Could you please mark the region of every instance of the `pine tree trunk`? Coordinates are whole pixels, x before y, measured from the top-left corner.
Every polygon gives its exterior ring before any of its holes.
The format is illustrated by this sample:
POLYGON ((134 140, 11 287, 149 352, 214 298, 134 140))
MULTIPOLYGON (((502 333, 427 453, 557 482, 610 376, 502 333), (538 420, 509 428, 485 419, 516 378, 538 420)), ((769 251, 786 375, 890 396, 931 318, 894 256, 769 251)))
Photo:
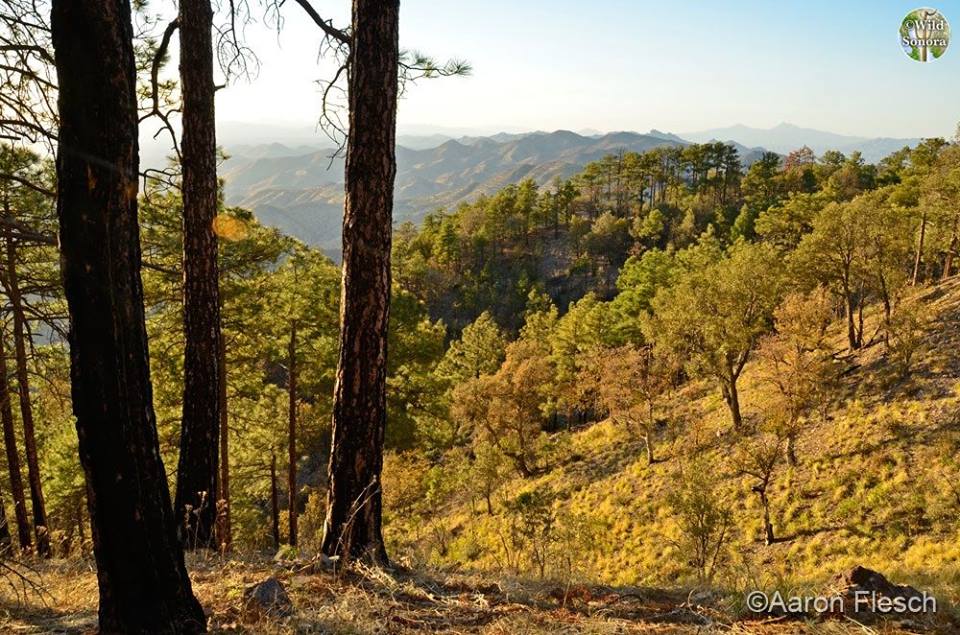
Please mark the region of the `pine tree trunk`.
MULTIPOLYGON (((28 472, 28 478, 37 554, 45 558, 51 557, 51 553, 37 448, 30 391, 26 346, 26 323, 17 269, 17 253, 15 241, 7 231, 6 240, 6 274, 2 280, 10 302, 13 319, 13 334, 16 372, 19 402, 28 472)), ((5 212, 9 215, 8 201, 4 200, 5 212)))
POLYGON ((227 371, 224 336, 221 330, 220 337, 220 369, 218 390, 220 406, 220 427, 219 431, 220 439, 220 473, 218 503, 219 534, 218 539, 222 553, 229 553, 232 547, 232 537, 230 493, 229 449, 228 426, 227 371))
POLYGON ((289 541, 290 546, 297 546, 297 522, 298 518, 297 497, 297 463, 296 440, 297 416, 297 378, 296 355, 297 329, 296 322, 292 321, 288 349, 288 487, 289 541))
POLYGON ((159 451, 150 377, 140 268, 141 260, 137 219, 138 169, 138 138, 135 65, 130 3, 125 0, 53 0, 51 26, 59 84, 59 150, 57 160, 57 205, 62 275, 69 313, 72 398, 82 465, 85 473, 99 588, 99 630, 104 633, 203 633, 206 619, 192 592, 176 530, 166 475, 159 451))
POLYGON ((274 549, 278 550, 280 546, 279 504, 276 468, 276 455, 272 453, 271 458, 270 476, 271 478, 271 507, 272 533, 274 545, 274 549))
POLYGON ((6 352, 6 343, 4 334, 0 331, 0 416, 2 423, 7 463, 15 514, 19 547, 22 552, 30 550, 32 546, 32 538, 27 513, 25 496, 20 463, 19 453, 17 447, 8 378, 8 372, 6 352))
POLYGON ((186 548, 214 547, 217 508, 220 407, 220 315, 217 241, 213 226, 218 204, 217 188, 212 31, 212 10, 209 0, 189 0, 180 3, 180 71, 183 99, 182 187, 183 207, 184 331, 185 336, 183 409, 175 508, 179 535, 186 548))
POLYGON ((346 164, 346 196, 343 229, 343 274, 340 345, 332 421, 333 435, 328 475, 329 481, 323 550, 328 555, 337 555, 380 563, 388 562, 382 535, 382 496, 380 479, 386 418, 387 333, 391 280, 390 259, 394 178, 396 173, 395 140, 397 97, 399 0, 354 0, 353 7, 349 101, 350 117, 346 164))

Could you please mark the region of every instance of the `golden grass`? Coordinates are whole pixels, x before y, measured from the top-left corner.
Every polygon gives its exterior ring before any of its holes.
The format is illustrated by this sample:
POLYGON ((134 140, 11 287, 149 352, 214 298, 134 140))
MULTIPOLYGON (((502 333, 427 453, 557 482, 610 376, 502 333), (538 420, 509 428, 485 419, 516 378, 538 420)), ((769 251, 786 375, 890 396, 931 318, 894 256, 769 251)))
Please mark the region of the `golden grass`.
MULTIPOLYGON (((730 561, 716 582, 722 589, 742 590, 747 581, 772 588, 780 584, 819 588, 835 574, 856 564, 879 570, 898 583, 908 583, 935 593, 948 606, 960 605, 960 418, 960 277, 917 292, 935 316, 910 376, 904 381, 893 380, 880 342, 848 357, 850 368, 840 397, 823 418, 815 416, 805 426, 798 442, 799 466, 780 465, 769 493, 775 528, 780 541, 768 548, 762 544, 759 505, 748 480, 736 475, 729 462, 732 441, 726 410, 713 384, 703 380, 686 385, 675 397, 657 449, 662 462, 647 466, 641 442, 607 420, 571 434, 567 454, 537 478, 507 477, 494 497, 495 515, 489 516, 460 492, 423 516, 392 517, 388 530, 394 553, 404 556, 407 562, 495 576, 511 573, 501 546, 505 524, 504 503, 525 491, 545 488, 557 494, 557 514, 587 516, 604 530, 576 551, 580 566, 573 578, 610 584, 686 588, 696 583, 673 541, 678 534, 665 499, 680 468, 698 457, 720 476, 723 504, 733 511, 735 522, 730 561)), ((764 394, 755 363, 748 365, 740 384, 745 416, 758 417, 764 394)), ((845 348, 840 324, 831 329, 837 351, 845 348)), ((867 314, 867 335, 875 330, 879 316, 873 308, 867 314)))
MULTIPOLYGON (((815 633, 911 633, 891 623, 869 628, 845 621, 802 622, 777 619, 734 619, 721 596, 708 595, 697 601, 682 593, 634 587, 572 586, 568 587, 508 579, 493 584, 471 576, 360 568, 345 574, 297 572, 295 566, 282 566, 260 558, 190 560, 194 590, 209 616, 209 628, 212 633, 244 633, 274 635, 298 633, 365 634, 402 633, 474 633, 505 635, 568 633, 610 634, 621 633, 736 633, 748 634, 815 633), (242 608, 243 589, 273 575, 286 586, 294 605, 294 613, 287 618, 245 621, 242 608)), ((36 563, 36 581, 42 585, 43 593, 11 594, 9 587, 1 594, 0 633, 96 633, 96 576, 85 560, 36 563)))

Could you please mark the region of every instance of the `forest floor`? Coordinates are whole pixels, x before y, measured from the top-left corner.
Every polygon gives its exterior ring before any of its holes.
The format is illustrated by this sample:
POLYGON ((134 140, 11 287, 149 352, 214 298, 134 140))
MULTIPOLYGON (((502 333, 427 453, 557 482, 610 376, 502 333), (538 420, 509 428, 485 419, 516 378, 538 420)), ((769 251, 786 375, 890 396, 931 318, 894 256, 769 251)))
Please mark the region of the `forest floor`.
MULTIPOLYGON (((482 633, 512 635, 548 633, 730 633, 742 634, 831 633, 956 633, 958 627, 952 623, 887 622, 868 626, 848 619, 803 620, 779 618, 736 617, 722 593, 693 593, 637 587, 581 586, 566 587, 513 580, 492 582, 473 577, 447 574, 363 569, 337 574, 288 563, 280 564, 264 559, 189 560, 194 590, 207 612, 211 633, 482 633), (293 608, 284 618, 252 613, 244 607, 244 590, 273 576, 288 590, 293 608)), ((58 560, 32 565, 28 582, 8 577, 0 593, 0 633, 96 633, 97 584, 91 560, 58 560)))

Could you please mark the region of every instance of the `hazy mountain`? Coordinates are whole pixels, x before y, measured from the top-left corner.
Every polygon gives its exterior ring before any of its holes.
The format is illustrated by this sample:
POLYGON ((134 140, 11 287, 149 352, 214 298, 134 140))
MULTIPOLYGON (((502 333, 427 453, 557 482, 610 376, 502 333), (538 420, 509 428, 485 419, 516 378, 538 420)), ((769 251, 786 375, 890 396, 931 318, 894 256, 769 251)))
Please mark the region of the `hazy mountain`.
POLYGON ((782 154, 786 154, 805 145, 819 155, 828 150, 838 150, 846 154, 860 150, 867 162, 876 162, 893 152, 905 146, 914 146, 921 140, 917 138, 871 138, 845 135, 824 131, 800 127, 787 123, 782 123, 770 129, 753 128, 740 124, 729 127, 679 134, 684 139, 699 143, 714 140, 733 141, 752 147, 760 146, 782 154))
POLYGON ((323 150, 332 150, 328 144, 310 144, 288 145, 277 143, 271 143, 267 144, 242 144, 230 146, 230 154, 245 157, 251 159, 284 157, 305 155, 323 150))
POLYGON ((453 138, 453 137, 443 134, 431 134, 429 135, 398 135, 396 141, 398 145, 415 150, 420 149, 427 149, 436 147, 453 138))

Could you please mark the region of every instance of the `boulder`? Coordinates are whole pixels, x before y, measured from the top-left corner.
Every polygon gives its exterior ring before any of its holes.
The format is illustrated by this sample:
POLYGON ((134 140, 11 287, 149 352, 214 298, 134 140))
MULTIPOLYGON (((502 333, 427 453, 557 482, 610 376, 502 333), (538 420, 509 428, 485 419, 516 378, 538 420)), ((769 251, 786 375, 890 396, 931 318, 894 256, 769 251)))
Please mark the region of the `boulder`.
POLYGON ((843 599, 843 612, 861 621, 883 616, 895 618, 904 618, 931 613, 935 608, 932 597, 908 585, 900 585, 890 582, 882 573, 860 566, 856 566, 835 576, 831 584, 831 593, 843 599))
POLYGON ((280 618, 290 616, 293 611, 293 605, 282 583, 275 577, 271 577, 246 589, 243 598, 243 610, 244 620, 253 621, 266 618, 280 618))

